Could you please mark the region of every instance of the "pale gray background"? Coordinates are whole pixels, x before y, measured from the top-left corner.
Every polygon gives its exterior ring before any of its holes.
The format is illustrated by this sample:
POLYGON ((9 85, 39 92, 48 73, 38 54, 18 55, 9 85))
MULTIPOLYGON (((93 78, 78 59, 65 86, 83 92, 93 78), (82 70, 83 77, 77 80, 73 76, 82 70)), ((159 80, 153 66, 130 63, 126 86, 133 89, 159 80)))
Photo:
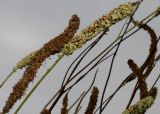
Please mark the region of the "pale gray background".
MULTIPOLYGON (((67 25, 69 17, 73 14, 77 14, 81 20, 80 30, 88 25, 103 14, 108 11, 116 7, 121 3, 125 3, 132 0, 65 0, 66 1, 58 0, 0 0, 0 67, 0 82, 5 78, 12 69, 15 64, 23 57, 31 52, 40 48, 44 43, 48 41, 55 36, 62 32, 67 25)), ((131 72, 126 63, 129 58, 133 58, 138 65, 142 64, 146 57, 148 52, 149 44, 148 35, 144 32, 140 31, 129 40, 123 43, 120 49, 114 65, 114 69, 112 75, 106 95, 106 99, 127 75, 131 72)), ((54 70, 48 76, 38 88, 32 96, 26 103, 20 111, 19 114, 38 114, 39 112, 53 94, 59 87, 59 84, 63 77, 67 67, 76 56, 83 49, 79 49, 73 56, 65 57, 54 70)), ((123 111, 127 103, 130 94, 132 89, 135 82, 123 88, 116 96, 105 111, 106 113, 119 114, 123 111)), ((115 39, 123 23, 118 24, 113 26, 107 36, 105 36, 98 46, 94 50, 86 59, 87 60, 91 58, 95 54, 106 47, 109 43, 115 39)), ((0 111, 4 105, 5 101, 9 94, 12 89, 12 87, 18 80, 22 76, 24 69, 16 73, 6 84, 0 91, 0 111)), ((136 15, 136 19, 141 19, 146 16, 153 11, 159 4, 160 0, 145 0, 141 6, 136 15)), ((87 78, 74 88, 69 97, 70 104, 76 99, 83 90, 87 89, 87 85, 90 84, 94 72, 92 71, 87 78)), ((106 61, 99 66, 100 70, 98 74, 97 80, 95 84, 102 90, 103 84, 102 84, 105 80, 108 70, 107 70, 110 61, 106 61)), ((53 57, 40 69, 34 82, 36 82, 50 64, 51 65, 54 61, 57 56, 53 57)), ((160 64, 158 63, 156 68, 151 75, 152 77, 147 80, 150 88, 159 73, 160 64)), ((157 98, 154 106, 149 110, 146 114, 159 113, 160 111, 159 107, 160 93, 157 98)), ((158 35, 160 35, 160 30, 159 32, 160 24, 159 17, 148 23, 154 28, 158 35)), ((58 114, 60 110, 61 101, 56 108, 53 113, 58 114)), ((13 114, 14 111, 20 102, 18 102, 14 107, 9 114, 13 114)), ((85 100, 84 105, 82 108, 81 113, 83 113, 88 100, 85 100)), ((28 89, 29 91, 34 84, 32 83, 28 89)), ((160 83, 155 86, 159 87, 160 83)), ((82 67, 85 63, 83 61, 82 67)))

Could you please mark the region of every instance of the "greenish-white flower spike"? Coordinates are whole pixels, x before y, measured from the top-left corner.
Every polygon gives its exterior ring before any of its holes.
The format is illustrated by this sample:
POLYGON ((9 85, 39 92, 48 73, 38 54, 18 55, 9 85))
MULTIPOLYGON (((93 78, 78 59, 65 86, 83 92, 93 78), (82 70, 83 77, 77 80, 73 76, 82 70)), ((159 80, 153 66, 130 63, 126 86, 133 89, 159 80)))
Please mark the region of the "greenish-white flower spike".
POLYGON ((144 113, 147 109, 151 107, 151 106, 154 102, 154 98, 151 96, 149 96, 139 101, 135 104, 124 111, 122 114, 140 114, 144 113))
POLYGON ((14 68, 14 70, 21 69, 24 67, 26 67, 28 64, 30 62, 37 52, 37 51, 31 53, 30 54, 23 58, 18 62, 14 68))
POLYGON ((62 53, 66 55, 69 55, 73 53, 73 51, 74 51, 78 48, 82 47, 87 41, 92 39, 94 37, 101 33, 106 29, 104 28, 108 28, 118 22, 122 20, 128 16, 130 16, 135 7, 135 6, 137 3, 135 2, 133 3, 129 3, 121 5, 117 8, 114 9, 108 13, 103 15, 102 17, 95 21, 90 25, 84 29, 78 34, 76 34, 74 38, 68 43, 66 44, 62 50, 62 53))

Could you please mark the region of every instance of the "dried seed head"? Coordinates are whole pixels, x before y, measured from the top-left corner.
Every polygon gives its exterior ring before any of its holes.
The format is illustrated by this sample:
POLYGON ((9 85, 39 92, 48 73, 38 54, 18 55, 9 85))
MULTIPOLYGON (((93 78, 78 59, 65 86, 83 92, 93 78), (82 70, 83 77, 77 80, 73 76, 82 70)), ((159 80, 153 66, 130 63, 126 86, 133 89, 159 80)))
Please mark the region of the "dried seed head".
POLYGON ((29 62, 27 67, 23 75, 23 76, 13 88, 13 91, 10 95, 3 109, 4 114, 5 113, 9 112, 9 111, 17 101, 19 99, 24 95, 25 91, 31 81, 32 82, 34 80, 34 76, 35 77, 38 70, 42 64, 45 60, 47 58, 51 56, 49 55, 54 55, 55 53, 60 52, 60 51, 64 46, 74 35, 79 27, 80 21, 78 17, 79 16, 73 15, 71 19, 69 21, 69 26, 65 29, 63 33, 62 33, 58 36, 51 40, 42 47, 39 51, 35 53, 34 58, 33 56, 32 61, 29 62))
POLYGON ((72 54, 74 50, 75 51, 78 48, 82 47, 87 41, 92 39, 92 38, 96 36, 105 30, 105 28, 108 28, 118 22, 122 20, 128 16, 130 16, 134 8, 135 4, 136 3, 130 3, 121 5, 117 8, 116 8, 108 13, 109 14, 105 14, 100 18, 84 29, 78 34, 67 44, 65 46, 62 51, 62 53, 66 54, 67 55, 72 54))
POLYGON ((133 74, 137 76, 138 80, 139 87, 140 91, 140 99, 142 99, 148 96, 148 93, 147 84, 145 80, 145 77, 138 66, 134 63, 134 61, 130 59, 129 61, 128 59, 128 64, 131 69, 133 72, 133 74))
POLYGON ((157 87, 152 88, 149 92, 149 95, 153 97, 155 99, 157 95, 158 90, 157 87))
POLYGON ((98 97, 99 91, 97 87, 93 87, 92 94, 91 94, 89 103, 87 108, 85 114, 93 114, 93 112, 96 106, 98 99, 98 97))
POLYGON ((155 99, 151 96, 149 96, 139 101, 135 104, 124 111, 122 114, 140 114, 144 113, 147 109, 151 107, 154 102, 155 99))
POLYGON ((48 110, 47 109, 43 110, 40 114, 50 114, 52 113, 48 110))
POLYGON ((63 104, 62 102, 63 106, 61 109, 61 114, 67 114, 68 110, 67 108, 68 104, 68 94, 66 94, 63 100, 63 104))
MULTIPOLYGON (((145 61, 141 66, 140 69, 142 73, 146 68, 146 70, 144 74, 145 77, 147 77, 151 72, 154 66, 154 63, 156 59, 157 61, 157 57, 155 60, 155 56, 157 51, 157 41, 158 43, 157 39, 158 39, 156 34, 154 30, 149 26, 146 24, 140 23, 136 23, 136 25, 137 25, 141 28, 149 33, 151 41, 150 50, 149 48, 149 53, 145 61)), ((133 78, 134 80, 136 76, 132 73, 132 74, 127 77, 125 81, 125 83, 127 83, 133 80, 133 78)))
POLYGON ((157 39, 158 39, 156 34, 154 30, 149 26, 146 24, 144 24, 140 27, 149 33, 151 41, 150 49, 149 50, 149 54, 143 66, 150 65, 151 67, 154 63, 155 56, 157 51, 157 39))

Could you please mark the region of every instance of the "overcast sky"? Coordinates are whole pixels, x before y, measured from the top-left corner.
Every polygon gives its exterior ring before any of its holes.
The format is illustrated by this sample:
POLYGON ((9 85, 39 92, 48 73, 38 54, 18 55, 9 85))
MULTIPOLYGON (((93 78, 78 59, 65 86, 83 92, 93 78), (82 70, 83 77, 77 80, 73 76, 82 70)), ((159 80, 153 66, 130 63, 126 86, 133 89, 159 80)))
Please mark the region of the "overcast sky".
MULTIPOLYGON (((29 53, 38 49, 45 43, 63 31, 66 26, 71 15, 76 14, 80 17, 81 24, 79 30, 87 26, 105 13, 123 3, 134 0, 68 0, 63 1, 61 0, 0 0, 0 67, 0 82, 4 79, 16 64, 19 60, 29 53)), ((148 49, 150 44, 148 35, 144 31, 140 31, 134 35, 131 39, 125 42, 121 46, 117 57, 115 63, 114 68, 110 82, 107 90, 106 97, 110 95, 126 76, 131 72, 127 64, 127 60, 131 58, 135 60, 138 65, 141 65, 145 59, 148 53, 148 49)), ((52 71, 22 108, 18 114, 38 114, 39 112, 49 99, 59 87, 61 81, 67 68, 79 52, 83 50, 79 49, 72 56, 66 57, 58 64, 56 68, 52 71)), ((130 84, 120 91, 107 108, 106 107, 105 113, 120 114, 124 110, 135 82, 130 84)), ((97 54, 107 46, 111 42, 115 39, 118 34, 123 23, 117 23, 119 24, 112 26, 109 32, 95 49, 93 53, 88 56, 85 61, 88 61, 95 54, 97 54)), ((0 109, 1 111, 9 94, 12 90, 12 86, 19 80, 22 75, 24 70, 22 70, 13 75, 13 76, 0 91, 0 109)), ((160 5, 158 0, 145 0, 137 12, 135 19, 141 19, 149 14, 156 9, 156 7, 160 5)), ((94 70, 90 75, 77 86, 69 96, 70 104, 79 96, 82 91, 87 89, 87 85, 90 84, 94 70)), ((102 90, 103 84, 106 78, 108 70, 109 60, 99 66, 100 69, 97 80, 95 84, 97 86, 102 90)), ((42 67, 38 73, 36 78, 33 82, 28 89, 28 91, 32 88, 35 83, 49 66, 53 63, 57 56, 55 56, 45 63, 48 65, 42 67)), ((150 88, 159 73, 158 69, 160 69, 160 64, 158 63, 155 69, 151 75, 152 77, 147 80, 150 88)), ((158 36, 160 34, 160 18, 158 17, 149 23, 155 30, 158 36)), ((158 113, 160 112, 159 105, 160 97, 159 93, 154 106, 146 114, 158 113)), ((61 108, 57 107, 52 113, 58 114, 61 108)), ((17 102, 13 109, 9 114, 13 114, 14 111, 20 102, 17 102)), ((82 107, 82 114, 84 111, 86 107, 82 107)), ((155 86, 160 87, 160 82, 155 86)), ((61 102, 57 105, 60 106, 61 102)), ((158 54, 160 51, 158 48, 158 54)), ((85 63, 80 66, 82 66, 86 63, 85 63)))

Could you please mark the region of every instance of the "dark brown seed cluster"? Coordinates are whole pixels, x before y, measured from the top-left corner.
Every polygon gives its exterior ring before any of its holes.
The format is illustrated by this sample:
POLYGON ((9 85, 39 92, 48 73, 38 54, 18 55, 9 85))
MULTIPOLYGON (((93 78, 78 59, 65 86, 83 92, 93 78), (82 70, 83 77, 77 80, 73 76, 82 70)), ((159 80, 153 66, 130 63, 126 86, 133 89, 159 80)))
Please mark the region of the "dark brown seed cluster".
MULTIPOLYGON (((158 39, 156 34, 154 30, 149 26, 147 24, 137 23, 135 24, 138 25, 139 28, 141 28, 149 33, 151 41, 149 52, 149 53, 145 61, 140 68, 141 72, 142 72, 146 69, 145 73, 144 74, 145 77, 149 76, 149 75, 151 72, 154 66, 155 57, 157 50, 157 41, 158 43, 157 39, 158 39)), ((125 83, 127 83, 131 81, 137 77, 132 73, 132 74, 127 77, 125 81, 125 83)))
POLYGON ((153 97, 155 99, 157 95, 158 90, 157 87, 153 87, 149 92, 149 95, 153 97))
POLYGON ((78 16, 77 15, 73 15, 71 19, 69 21, 69 26, 65 29, 63 33, 62 33, 58 36, 51 40, 47 43, 37 52, 32 60, 28 65, 24 73, 22 78, 19 81, 13 88, 13 92, 10 95, 7 101, 6 100, 6 104, 3 109, 3 113, 5 113, 9 112, 9 111, 17 100, 21 98, 24 94, 26 89, 27 88, 29 83, 33 81, 35 76, 36 76, 37 71, 45 60, 45 59, 54 54, 60 52, 61 50, 68 41, 70 41, 71 37, 72 39, 74 35, 79 27, 80 21, 78 16))
MULTIPOLYGON (((143 26, 139 26, 149 33, 151 39, 151 43, 149 51, 149 54, 145 62, 146 63, 147 67, 147 69, 144 75, 147 76, 150 74, 154 66, 155 54, 156 56, 157 48, 157 39, 158 39, 156 34, 154 30, 149 26, 146 24, 141 25, 143 26)), ((144 67, 145 65, 145 64, 143 65, 144 67)))
POLYGON ((140 99, 142 99, 148 96, 149 94, 148 93, 147 84, 145 80, 145 77, 141 71, 139 67, 138 69, 138 67, 134 62, 133 60, 128 60, 128 64, 131 69, 133 72, 133 74, 137 76, 138 80, 139 87, 140 89, 140 99))
POLYGON ((66 94, 63 100, 63 104, 62 102, 63 106, 61 109, 61 114, 67 114, 68 110, 67 108, 68 104, 68 94, 66 94))
POLYGON ((40 114, 50 114, 52 113, 48 110, 47 109, 43 110, 40 114))
POLYGON ((85 114, 93 114, 93 112, 96 106, 98 99, 98 97, 99 91, 97 87, 94 87, 92 91, 92 94, 91 94, 89 103, 87 108, 85 114))

